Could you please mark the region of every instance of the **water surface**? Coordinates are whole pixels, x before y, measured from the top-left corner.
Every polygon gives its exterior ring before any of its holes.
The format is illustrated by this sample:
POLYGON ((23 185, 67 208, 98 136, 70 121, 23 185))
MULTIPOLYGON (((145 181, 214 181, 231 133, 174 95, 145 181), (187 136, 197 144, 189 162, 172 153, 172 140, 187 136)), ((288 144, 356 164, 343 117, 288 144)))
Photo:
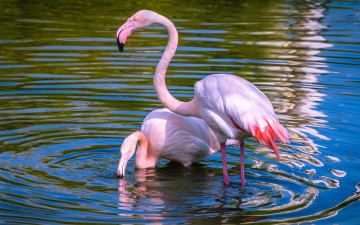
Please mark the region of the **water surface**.
POLYGON ((25 224, 206 224, 232 224, 247 223, 268 224, 291 223, 332 224, 360 224, 358 213, 360 206, 360 165, 357 146, 360 132, 360 77, 360 1, 229 1, 223 2, 177 1, 103 1, 99 3, 88 1, 29 2, 9 0, 0 2, 0 177, 0 220, 2 224, 20 223, 25 224), (118 180, 114 175, 120 155, 119 148, 124 138, 140 128, 143 119, 151 111, 162 107, 155 94, 152 84, 154 69, 167 43, 167 35, 163 27, 157 26, 135 33, 128 39, 124 53, 118 53, 115 37, 116 30, 133 13, 144 8, 153 10, 173 20, 179 32, 179 48, 169 67, 166 81, 171 94, 184 101, 192 99, 194 83, 207 75, 215 73, 229 73, 245 78, 259 87, 271 101, 280 121, 289 131, 291 138, 290 145, 279 145, 282 159, 278 161, 270 149, 263 147, 252 138, 247 141, 245 152, 247 187, 241 187, 239 149, 232 147, 228 149, 230 186, 223 186, 220 154, 216 153, 191 168, 181 168, 162 159, 157 169, 135 170, 133 158, 129 163, 126 178, 118 180))

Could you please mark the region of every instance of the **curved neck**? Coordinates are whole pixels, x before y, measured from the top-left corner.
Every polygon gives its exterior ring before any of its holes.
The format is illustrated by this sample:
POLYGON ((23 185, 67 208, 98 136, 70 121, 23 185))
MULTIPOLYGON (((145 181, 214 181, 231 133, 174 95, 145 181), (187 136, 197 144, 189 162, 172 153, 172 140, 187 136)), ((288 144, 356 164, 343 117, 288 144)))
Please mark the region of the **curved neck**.
POLYGON ((136 168, 144 168, 153 167, 155 166, 155 162, 152 157, 148 150, 148 142, 146 137, 142 132, 138 131, 137 131, 132 134, 133 135, 135 136, 134 148, 136 144, 137 146, 137 147, 135 163, 136 168))
POLYGON ((157 96, 161 103, 167 108, 171 111, 178 114, 186 116, 199 116, 197 112, 198 112, 193 100, 189 102, 183 102, 176 99, 170 94, 166 86, 165 77, 168 66, 176 51, 178 43, 178 33, 174 25, 171 21, 161 15, 157 22, 164 26, 167 30, 169 35, 169 40, 165 50, 156 68, 154 78, 154 85, 157 96))

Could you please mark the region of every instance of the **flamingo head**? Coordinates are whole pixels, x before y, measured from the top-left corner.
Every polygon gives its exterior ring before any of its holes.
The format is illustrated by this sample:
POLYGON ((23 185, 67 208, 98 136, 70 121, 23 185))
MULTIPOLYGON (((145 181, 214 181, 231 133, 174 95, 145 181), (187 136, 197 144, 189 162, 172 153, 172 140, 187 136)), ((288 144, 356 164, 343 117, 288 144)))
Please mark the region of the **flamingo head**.
POLYGON ((152 11, 148 10, 141 10, 137 12, 132 16, 118 29, 116 34, 118 47, 120 52, 122 52, 124 47, 124 45, 128 36, 130 36, 132 32, 141 29, 143 29, 157 22, 157 20, 160 16, 160 15, 152 11))
POLYGON ((121 151, 121 158, 120 158, 117 170, 117 175, 119 178, 123 178, 125 176, 125 172, 127 164, 130 159, 135 153, 136 143, 136 139, 135 141, 129 136, 130 137, 126 138, 121 146, 120 153, 121 151))

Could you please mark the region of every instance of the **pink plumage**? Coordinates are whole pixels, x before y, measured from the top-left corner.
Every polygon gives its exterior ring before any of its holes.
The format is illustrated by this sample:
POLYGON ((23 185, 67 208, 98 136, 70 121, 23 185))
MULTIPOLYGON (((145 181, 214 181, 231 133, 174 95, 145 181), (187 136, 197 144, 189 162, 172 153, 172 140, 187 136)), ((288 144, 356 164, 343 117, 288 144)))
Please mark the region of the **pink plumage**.
MULTIPOLYGON (((203 120, 193 117, 186 117, 173 113, 167 109, 158 109, 149 113, 145 118, 141 127, 141 131, 137 131, 129 135, 123 142, 121 149, 121 156, 116 174, 120 177, 124 177, 127 163, 131 157, 135 154, 135 149, 137 149, 135 163, 135 167, 140 169, 149 168, 153 168, 157 165, 159 158, 163 158, 178 162, 185 166, 189 166, 194 162, 219 151, 220 146, 212 130, 206 124, 203 120)), ((237 145, 238 141, 230 140, 226 143, 229 145, 237 145)))
POLYGON ((282 142, 289 139, 287 132, 278 121, 271 103, 267 98, 256 86, 242 78, 237 76, 225 74, 214 74, 206 77, 195 84, 195 97, 201 114, 205 121, 218 135, 220 139, 233 138, 237 138, 244 139, 241 137, 252 136, 257 137, 259 141, 264 139, 264 143, 267 143, 265 136, 273 137, 282 142), (259 135, 264 132, 269 135, 259 135), (264 129, 269 126, 273 129, 264 129))
POLYGON ((277 140, 282 143, 288 143, 289 141, 288 133, 287 132, 277 120, 275 121, 267 122, 267 124, 263 129, 263 130, 258 127, 255 127, 255 132, 251 135, 255 138, 263 145, 274 150, 274 152, 277 158, 280 159, 280 157, 277 146, 275 142, 277 140))

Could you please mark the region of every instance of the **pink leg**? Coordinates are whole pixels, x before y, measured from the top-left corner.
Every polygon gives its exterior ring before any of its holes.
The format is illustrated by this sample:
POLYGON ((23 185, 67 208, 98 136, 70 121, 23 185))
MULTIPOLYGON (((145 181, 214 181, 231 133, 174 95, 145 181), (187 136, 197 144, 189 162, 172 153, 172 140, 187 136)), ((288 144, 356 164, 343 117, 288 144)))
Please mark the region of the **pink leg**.
POLYGON ((220 145, 222 161, 223 173, 224 183, 227 185, 229 185, 229 181, 227 167, 226 151, 226 147, 225 143, 221 143, 220 145))
POLYGON ((245 186, 245 178, 244 163, 244 142, 242 141, 240 145, 241 157, 241 185, 244 186, 245 186))

